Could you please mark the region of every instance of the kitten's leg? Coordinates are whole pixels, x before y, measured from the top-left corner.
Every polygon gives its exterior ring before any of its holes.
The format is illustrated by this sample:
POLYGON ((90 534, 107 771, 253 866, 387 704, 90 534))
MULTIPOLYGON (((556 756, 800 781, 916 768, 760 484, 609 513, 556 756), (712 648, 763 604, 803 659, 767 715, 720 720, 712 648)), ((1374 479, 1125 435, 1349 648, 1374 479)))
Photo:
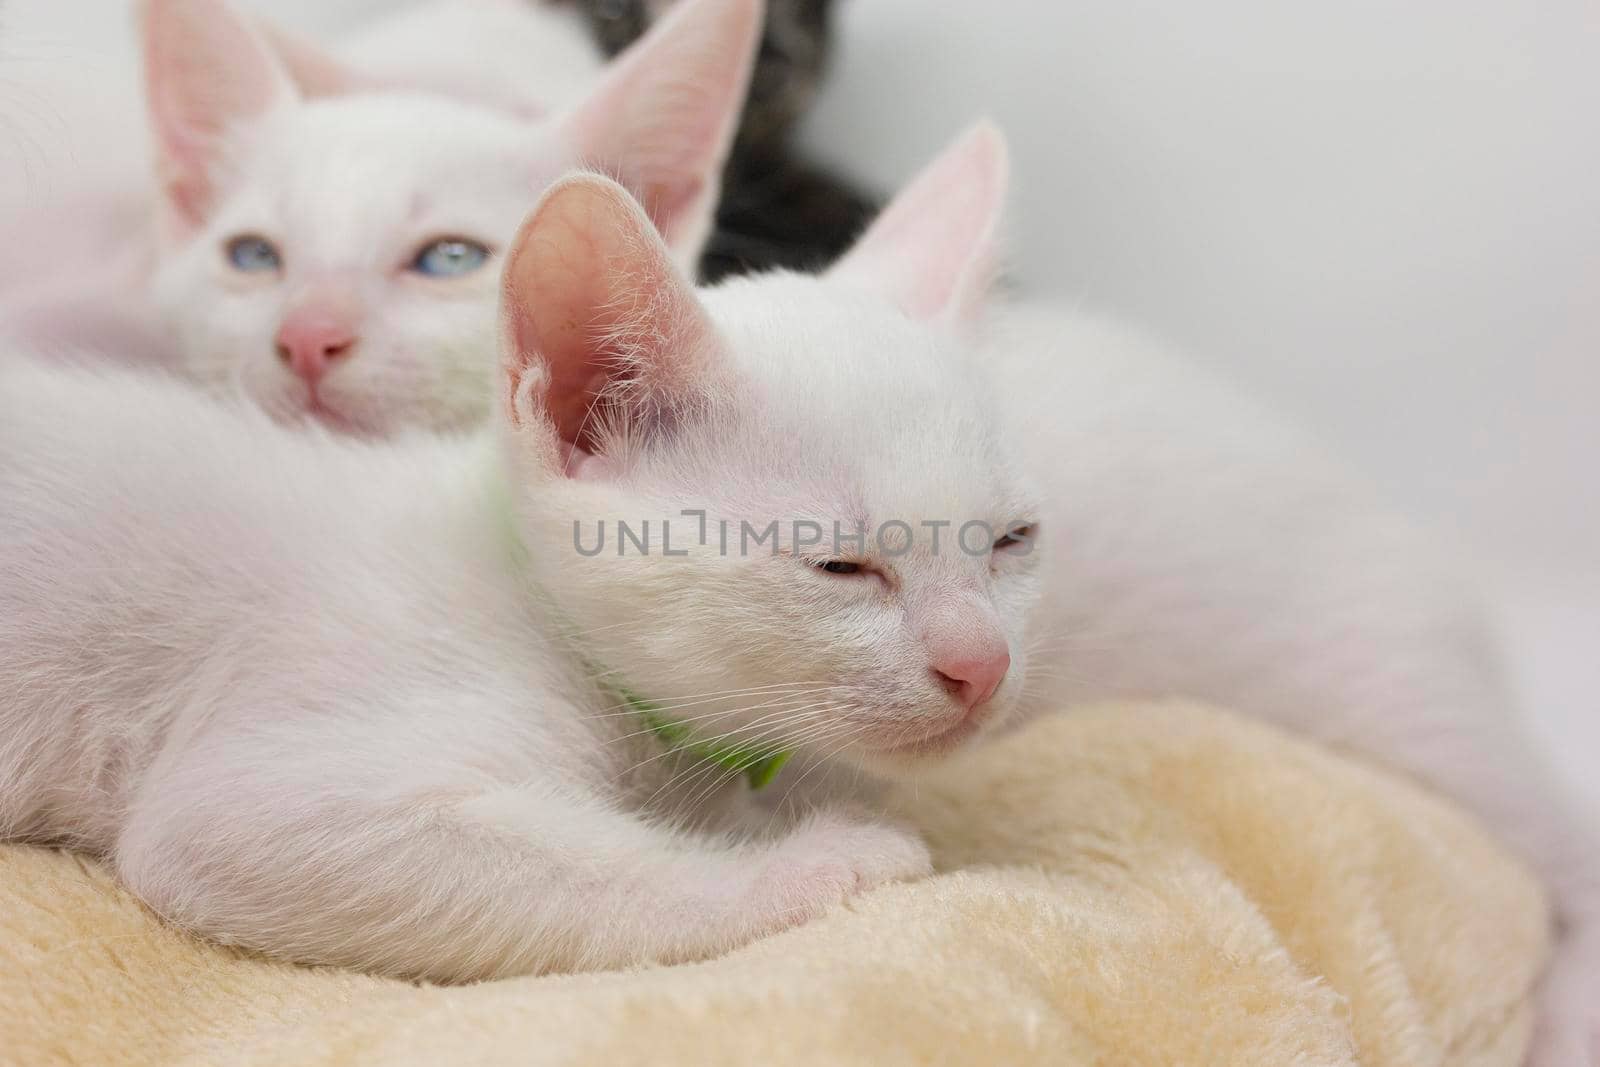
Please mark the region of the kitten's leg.
POLYGON ((732 843, 670 831, 638 819, 569 788, 519 786, 424 792, 350 788, 347 781, 220 776, 215 766, 192 765, 146 787, 116 845, 115 864, 126 883, 161 915, 213 938, 306 962, 351 966, 398 975, 453 981, 553 970, 590 969, 707 957, 813 917, 842 899, 888 880, 918 876, 929 870, 926 849, 912 834, 889 825, 820 813, 774 841, 732 843))

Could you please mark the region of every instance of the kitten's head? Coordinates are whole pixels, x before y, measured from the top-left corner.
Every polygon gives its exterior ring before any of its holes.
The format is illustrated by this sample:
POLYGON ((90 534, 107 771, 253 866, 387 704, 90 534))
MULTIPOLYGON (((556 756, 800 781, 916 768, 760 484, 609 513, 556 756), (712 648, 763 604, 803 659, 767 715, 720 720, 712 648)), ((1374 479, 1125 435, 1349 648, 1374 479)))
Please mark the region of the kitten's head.
POLYGON ((520 487, 533 581, 597 671, 707 734, 816 752, 839 751, 883 769, 952 749, 1010 716, 1026 675, 1024 624, 1038 591, 1034 498, 993 415, 968 328, 981 303, 1004 185, 1005 153, 999 134, 982 126, 950 149, 896 199, 852 252, 824 278, 779 273, 697 292, 687 283, 643 214, 620 187, 594 175, 563 179, 528 220, 506 264, 502 312, 507 434, 520 487))
POLYGON ((638 192, 680 263, 692 264, 709 229, 719 175, 762 14, 759 0, 690 0, 614 63, 584 102, 564 116, 542 117, 514 108, 373 83, 287 38, 265 36, 218 0, 147 0, 144 11, 147 81, 161 168, 166 241, 153 286, 189 371, 220 388, 237 388, 283 418, 315 415, 333 426, 369 433, 471 424, 486 414, 492 395, 497 259, 532 202, 553 179, 580 162, 615 172, 638 192))

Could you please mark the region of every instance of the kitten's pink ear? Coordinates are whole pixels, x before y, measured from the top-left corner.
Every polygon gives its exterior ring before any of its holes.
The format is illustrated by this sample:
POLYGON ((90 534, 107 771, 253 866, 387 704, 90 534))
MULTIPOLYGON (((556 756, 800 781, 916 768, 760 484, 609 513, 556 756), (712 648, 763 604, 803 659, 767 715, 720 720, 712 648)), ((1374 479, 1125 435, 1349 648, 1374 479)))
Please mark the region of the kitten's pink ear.
POLYGON ((214 168, 225 134, 236 124, 259 116, 296 99, 291 80, 268 46, 249 23, 219 0, 144 0, 142 15, 147 93, 157 141, 163 188, 179 219, 190 226, 202 222, 216 194, 214 168))
POLYGON ((516 427, 544 426, 554 429, 553 446, 564 462, 615 451, 613 445, 666 429, 694 403, 715 363, 716 335, 689 282, 683 276, 651 222, 624 188, 605 177, 584 174, 566 177, 550 188, 516 237, 504 268, 501 299, 501 343, 510 417, 516 427))
POLYGON ((744 100, 764 14, 762 0, 683 0, 613 63, 599 88, 565 120, 566 137, 584 163, 617 176, 633 189, 681 263, 693 265, 710 231, 719 189, 719 179, 744 100))
POLYGON ((993 277, 999 229, 1008 182, 1008 154, 1004 137, 992 123, 983 121, 967 132, 910 181, 893 199, 853 247, 829 272, 830 276, 883 293, 910 315, 920 318, 970 319, 980 308, 993 277))

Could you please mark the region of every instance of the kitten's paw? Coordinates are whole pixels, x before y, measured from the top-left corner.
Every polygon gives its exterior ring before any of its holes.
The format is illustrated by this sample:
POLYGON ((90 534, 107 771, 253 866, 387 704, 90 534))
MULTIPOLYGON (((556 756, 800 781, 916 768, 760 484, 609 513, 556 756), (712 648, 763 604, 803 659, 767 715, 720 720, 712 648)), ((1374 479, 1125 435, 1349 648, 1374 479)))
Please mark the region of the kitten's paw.
POLYGON ((848 898, 890 881, 913 879, 932 873, 928 848, 915 833, 896 825, 825 813, 814 818, 774 844, 749 892, 760 932, 768 933, 808 921, 848 898))
POLYGON ((1527 1063, 1529 1067, 1600 1067, 1600 931, 1583 931, 1580 937, 1566 939, 1559 946, 1542 988, 1536 1032, 1527 1063))

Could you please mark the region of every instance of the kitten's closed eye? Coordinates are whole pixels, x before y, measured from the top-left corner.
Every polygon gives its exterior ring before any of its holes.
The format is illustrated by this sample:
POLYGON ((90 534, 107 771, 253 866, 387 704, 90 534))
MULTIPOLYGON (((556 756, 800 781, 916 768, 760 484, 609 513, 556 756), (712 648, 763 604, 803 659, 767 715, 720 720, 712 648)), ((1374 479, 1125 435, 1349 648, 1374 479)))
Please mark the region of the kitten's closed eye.
POLYGON ((995 540, 992 547, 994 552, 1023 549, 1029 548, 1035 536, 1035 527, 1031 524, 1009 526, 1005 534, 995 540))
POLYGON ((410 271, 432 277, 455 277, 471 273, 483 267, 492 254, 484 244, 466 238, 450 237, 435 240, 423 246, 416 254, 409 266, 410 271))
POLYGON ((239 271, 249 273, 277 272, 282 266, 282 258, 276 246, 265 238, 252 233, 232 237, 225 245, 225 253, 230 264, 239 271))
MULTIPOLYGON (((1026 554, 1031 550, 1036 534, 1036 526, 1031 524, 1012 524, 1006 527, 1006 532, 992 543, 992 551, 996 553, 1026 554)), ((832 575, 849 576, 873 573, 869 565, 842 559, 814 559, 806 561, 815 569, 832 575)))

